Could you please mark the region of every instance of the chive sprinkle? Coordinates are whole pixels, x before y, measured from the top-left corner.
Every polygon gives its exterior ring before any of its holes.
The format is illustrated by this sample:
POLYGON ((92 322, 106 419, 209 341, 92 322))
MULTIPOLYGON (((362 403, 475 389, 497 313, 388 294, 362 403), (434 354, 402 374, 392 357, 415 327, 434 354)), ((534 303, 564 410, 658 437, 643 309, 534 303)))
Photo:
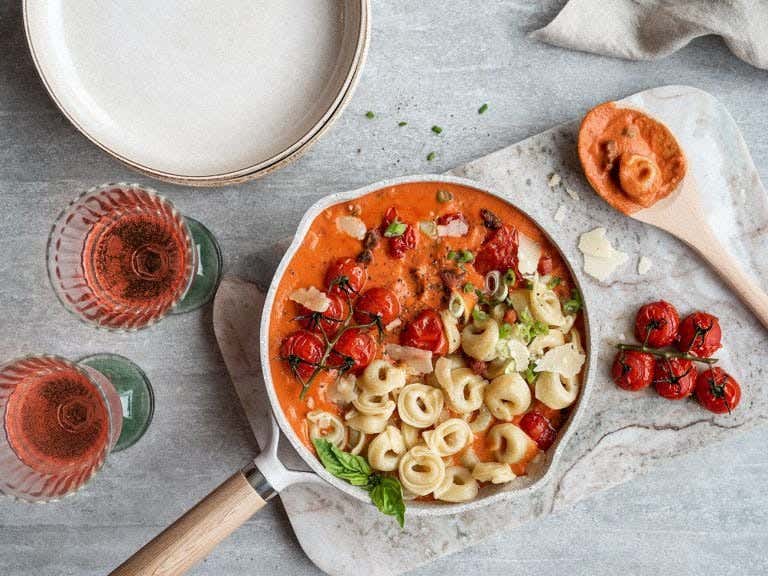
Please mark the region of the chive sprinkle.
POLYGON ((429 161, 433 161, 436 157, 436 153, 433 151, 426 156, 426 160, 429 161))
POLYGON ((405 121, 401 121, 397 123, 399 127, 403 127, 407 125, 409 123, 405 121))
POLYGON ((442 127, 441 127, 437 125, 433 125, 431 129, 435 134, 439 134, 443 131, 442 127))
POLYGON ((478 114, 482 114, 486 112, 488 109, 488 105, 487 103, 483 103, 478 110, 478 114))
POLYGON ((375 113, 374 112, 369 110, 370 111, 367 111, 365 115, 367 119, 372 119, 375 117, 375 113))

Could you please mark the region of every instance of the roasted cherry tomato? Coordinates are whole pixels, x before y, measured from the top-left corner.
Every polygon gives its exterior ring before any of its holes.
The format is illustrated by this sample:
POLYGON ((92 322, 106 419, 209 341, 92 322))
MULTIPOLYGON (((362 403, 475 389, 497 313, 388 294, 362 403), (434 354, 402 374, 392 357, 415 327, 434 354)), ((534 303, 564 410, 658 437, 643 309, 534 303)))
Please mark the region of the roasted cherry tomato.
POLYGON ((537 272, 541 275, 547 275, 551 273, 553 269, 553 262, 551 256, 547 255, 542 255, 539 260, 537 268, 537 272))
POLYGON ((280 357, 285 361, 287 361, 293 372, 305 381, 311 377, 316 367, 323 357, 324 349, 324 343, 318 335, 306 330, 299 330, 291 334, 284 339, 280 348, 280 357))
POLYGON ((408 250, 415 248, 416 244, 416 236, 414 228, 409 224, 402 222, 395 207, 390 207, 385 214, 381 228, 381 232, 388 242, 388 252, 391 257, 398 259, 403 258, 408 250), (388 235, 387 231, 391 224, 395 222, 396 220, 406 227, 399 235, 395 236, 388 235))
POLYGON ((355 304, 355 309, 354 316, 356 321, 361 324, 367 324, 378 318, 382 327, 385 327, 399 316, 401 308, 396 294, 390 289, 383 287, 374 287, 362 294, 355 304))
POLYGON ((351 329, 344 332, 336 343, 330 356, 330 365, 344 372, 349 372, 358 374, 364 370, 372 361, 376 350, 376 340, 366 331, 355 329, 351 329))
POLYGON ((635 330, 636 338, 642 343, 655 348, 667 346, 671 344, 678 338, 679 316, 674 306, 664 301, 659 301, 644 305, 639 310, 636 317, 635 330))
POLYGON ((543 415, 535 411, 530 411, 522 417, 519 423, 519 427, 535 442, 540 450, 545 451, 552 445, 556 438, 557 432, 548 419, 543 415))
POLYGON ((613 365, 612 372, 613 379, 617 386, 624 389, 635 391, 648 387, 653 381, 655 362, 655 358, 650 354, 643 352, 631 350, 620 350, 617 354, 613 365))
POLYGON ((721 329, 717 318, 709 314, 702 312, 696 312, 686 317, 680 324, 679 333, 679 340, 677 345, 680 350, 700 357, 709 357, 721 347, 721 329))
POLYGON ((431 351, 435 354, 442 355, 447 353, 447 341, 440 316, 437 312, 431 309, 427 309, 420 312, 416 318, 406 327, 402 334, 401 341, 403 345, 431 351))
POLYGON ((693 364, 690 360, 678 358, 659 358, 656 362, 653 381, 656 391, 662 396, 668 399, 675 400, 681 399, 690 396, 696 386, 697 371, 693 364))
POLYGON ((330 264, 326 272, 325 281, 327 289, 331 292, 345 292, 351 295, 355 295, 359 293, 364 286, 367 279, 367 273, 364 265, 352 258, 341 258, 330 264))
POLYGON ((477 271, 484 275, 494 270, 499 271, 503 274, 510 269, 517 271, 518 234, 515 228, 502 224, 499 228, 489 231, 474 261, 474 266, 477 271))
POLYGON ((314 312, 303 306, 299 306, 300 324, 305 328, 312 331, 319 330, 323 332, 329 337, 335 335, 348 315, 349 308, 346 296, 339 292, 332 292, 327 295, 331 303, 325 312, 314 312))
POLYGON ((741 396, 741 387, 732 377, 719 367, 714 367, 701 373, 696 381, 695 394, 697 399, 705 409, 717 414, 730 413, 739 403, 741 396))

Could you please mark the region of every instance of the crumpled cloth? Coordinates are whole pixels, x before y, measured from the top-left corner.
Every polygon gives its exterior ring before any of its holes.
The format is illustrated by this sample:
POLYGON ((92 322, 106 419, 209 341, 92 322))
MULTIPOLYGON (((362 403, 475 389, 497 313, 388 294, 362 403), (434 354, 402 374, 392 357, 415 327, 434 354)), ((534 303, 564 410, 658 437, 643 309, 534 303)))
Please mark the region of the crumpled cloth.
POLYGON ((534 39, 565 48, 634 60, 651 60, 667 56, 683 47, 696 37, 712 34, 721 36, 732 52, 741 59, 758 68, 768 69, 768 0, 570 0, 551 23, 531 34, 534 39))

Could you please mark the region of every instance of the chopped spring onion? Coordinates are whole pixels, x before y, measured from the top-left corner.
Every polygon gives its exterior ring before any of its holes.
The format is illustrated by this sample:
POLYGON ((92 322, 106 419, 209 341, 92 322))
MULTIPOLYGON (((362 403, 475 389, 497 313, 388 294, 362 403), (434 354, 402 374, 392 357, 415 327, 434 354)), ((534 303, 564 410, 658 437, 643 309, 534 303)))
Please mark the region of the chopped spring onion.
POLYGON ((367 111, 365 115, 367 119, 372 119, 375 117, 375 113, 374 112, 369 110, 370 111, 367 111))
POLYGON ((463 289, 464 293, 468 294, 473 293, 476 289, 474 285, 470 282, 468 282, 464 285, 463 289))
POLYGON ((426 159, 428 161, 433 161, 436 157, 436 153, 433 151, 427 154, 426 159))
POLYGON ((447 203, 453 199, 452 193, 446 190, 441 189, 437 191, 436 199, 440 203, 447 203))
POLYGON ((437 224, 433 221, 421 221, 419 224, 420 231, 430 238, 434 239, 438 237, 437 224))
POLYGON ((433 125, 431 129, 435 134, 439 134, 443 131, 442 127, 441 127, 437 125, 433 125))
POLYGON ((464 316, 466 309, 465 301, 462 296, 454 292, 449 300, 448 309, 453 316, 457 318, 460 318, 464 316))
POLYGON ((390 238, 402 236, 405 232, 407 228, 406 224, 396 219, 388 225, 384 233, 384 237, 390 238))
POLYGON ((488 109, 488 105, 487 103, 483 103, 478 110, 478 114, 482 114, 486 112, 488 109))

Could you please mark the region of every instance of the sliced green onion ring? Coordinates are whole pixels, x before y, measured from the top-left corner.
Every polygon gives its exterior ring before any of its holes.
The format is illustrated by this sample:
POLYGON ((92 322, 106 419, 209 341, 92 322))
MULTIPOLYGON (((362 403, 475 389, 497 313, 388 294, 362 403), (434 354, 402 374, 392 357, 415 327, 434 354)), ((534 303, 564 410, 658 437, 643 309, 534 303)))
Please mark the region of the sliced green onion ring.
POLYGON ((461 295, 455 292, 453 292, 449 301, 448 309, 453 316, 457 318, 461 318, 464 316, 466 309, 465 301, 461 295))

